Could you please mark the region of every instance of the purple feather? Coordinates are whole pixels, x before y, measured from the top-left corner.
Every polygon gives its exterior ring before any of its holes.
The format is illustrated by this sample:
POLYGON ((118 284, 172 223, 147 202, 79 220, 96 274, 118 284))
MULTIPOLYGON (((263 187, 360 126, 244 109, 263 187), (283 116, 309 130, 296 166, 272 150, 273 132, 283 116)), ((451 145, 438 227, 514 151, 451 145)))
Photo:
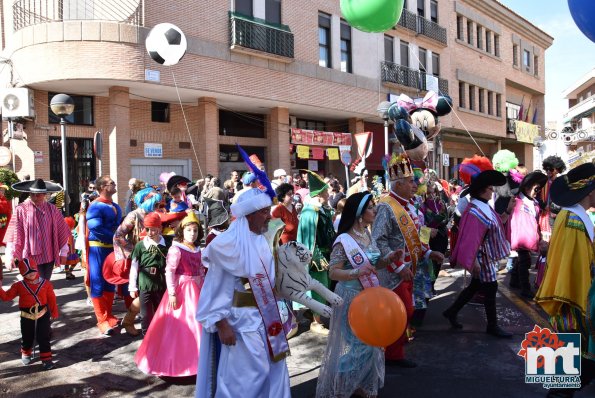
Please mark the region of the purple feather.
POLYGON ((266 173, 258 168, 249 158, 247 154, 240 145, 236 143, 236 146, 242 158, 247 165, 250 169, 252 173, 256 176, 260 183, 265 187, 265 191, 267 195, 271 197, 272 201, 276 198, 276 194, 274 190, 271 185, 270 181, 266 173))
POLYGON ((515 169, 513 169, 509 171, 509 174, 514 182, 520 184, 523 179, 523 175, 515 169))

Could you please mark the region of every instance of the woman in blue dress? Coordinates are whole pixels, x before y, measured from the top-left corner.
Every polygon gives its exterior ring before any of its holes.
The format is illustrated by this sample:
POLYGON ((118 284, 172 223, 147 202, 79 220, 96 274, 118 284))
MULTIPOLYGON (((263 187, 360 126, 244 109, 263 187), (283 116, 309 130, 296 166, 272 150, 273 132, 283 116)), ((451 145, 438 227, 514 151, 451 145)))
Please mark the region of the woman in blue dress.
POLYGON ((391 253, 384 258, 380 258, 380 252, 372 238, 368 228, 373 222, 376 215, 376 210, 372 195, 366 192, 352 194, 346 201, 338 229, 338 236, 334 243, 329 264, 329 277, 337 282, 334 292, 343 298, 343 304, 334 308, 331 320, 329 337, 318 380, 316 397, 343 397, 348 398, 355 394, 362 397, 376 397, 379 389, 383 387, 385 374, 384 353, 382 348, 366 345, 353 334, 348 322, 349 307, 353 299, 366 287, 378 286, 376 270, 380 268, 397 266, 402 260, 403 251, 399 250, 391 253))

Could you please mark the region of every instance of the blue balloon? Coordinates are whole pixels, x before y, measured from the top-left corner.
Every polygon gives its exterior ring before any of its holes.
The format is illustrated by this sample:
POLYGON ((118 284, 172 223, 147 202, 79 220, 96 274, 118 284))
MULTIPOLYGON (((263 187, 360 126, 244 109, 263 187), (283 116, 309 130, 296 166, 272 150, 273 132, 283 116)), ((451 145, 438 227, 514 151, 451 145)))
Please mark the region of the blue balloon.
POLYGON ((568 0, 568 5, 572 16, 577 26, 582 32, 587 37, 593 42, 595 43, 595 12, 593 0, 568 0))
POLYGON ((398 105, 397 102, 393 102, 390 106, 387 113, 390 120, 396 123, 398 120, 403 119, 407 120, 409 117, 409 115, 406 109, 398 105))
POLYGON ((395 124, 395 134, 398 140, 401 144, 405 150, 411 150, 416 148, 426 142, 425 135, 422 130, 417 127, 412 125, 403 119, 399 119, 395 124))

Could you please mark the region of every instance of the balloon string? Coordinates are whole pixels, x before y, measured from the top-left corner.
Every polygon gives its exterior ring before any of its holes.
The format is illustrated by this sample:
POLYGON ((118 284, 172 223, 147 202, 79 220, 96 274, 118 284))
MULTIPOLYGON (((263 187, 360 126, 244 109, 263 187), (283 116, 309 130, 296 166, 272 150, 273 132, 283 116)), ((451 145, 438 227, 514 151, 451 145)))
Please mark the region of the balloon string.
MULTIPOLYGON (((450 108, 452 112, 456 117, 463 127, 466 132, 472 140, 483 156, 486 157, 486 156, 482 149, 471 134, 470 132, 457 113, 454 108, 450 103, 451 102, 446 101, 450 108)), ((410 52, 415 58, 421 70, 427 75, 427 70, 421 62, 417 54, 413 51, 414 52, 410 52)), ((409 42, 411 42, 412 34, 408 33, 409 38, 409 42)), ((443 93, 438 89, 440 95, 448 95, 447 93, 443 93)))
POLYGON ((187 131, 191 144, 193 152, 194 153, 201 178, 204 178, 200 164, 195 147, 191 134, 186 116, 184 108, 179 91, 174 72, 172 69, 172 76, 174 83, 179 102, 182 112, 183 117, 187 131))

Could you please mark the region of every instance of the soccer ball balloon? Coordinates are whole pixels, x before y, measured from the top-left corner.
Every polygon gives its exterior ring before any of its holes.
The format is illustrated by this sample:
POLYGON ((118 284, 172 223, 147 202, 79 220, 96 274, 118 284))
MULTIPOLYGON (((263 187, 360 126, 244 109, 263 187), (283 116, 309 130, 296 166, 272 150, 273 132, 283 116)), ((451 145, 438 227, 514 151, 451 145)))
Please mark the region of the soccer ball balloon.
POLYGON ((187 41, 183 32, 175 25, 168 23, 161 23, 152 28, 147 37, 145 43, 147 51, 151 58, 157 63, 168 66, 177 64, 185 54, 187 47, 187 41))

